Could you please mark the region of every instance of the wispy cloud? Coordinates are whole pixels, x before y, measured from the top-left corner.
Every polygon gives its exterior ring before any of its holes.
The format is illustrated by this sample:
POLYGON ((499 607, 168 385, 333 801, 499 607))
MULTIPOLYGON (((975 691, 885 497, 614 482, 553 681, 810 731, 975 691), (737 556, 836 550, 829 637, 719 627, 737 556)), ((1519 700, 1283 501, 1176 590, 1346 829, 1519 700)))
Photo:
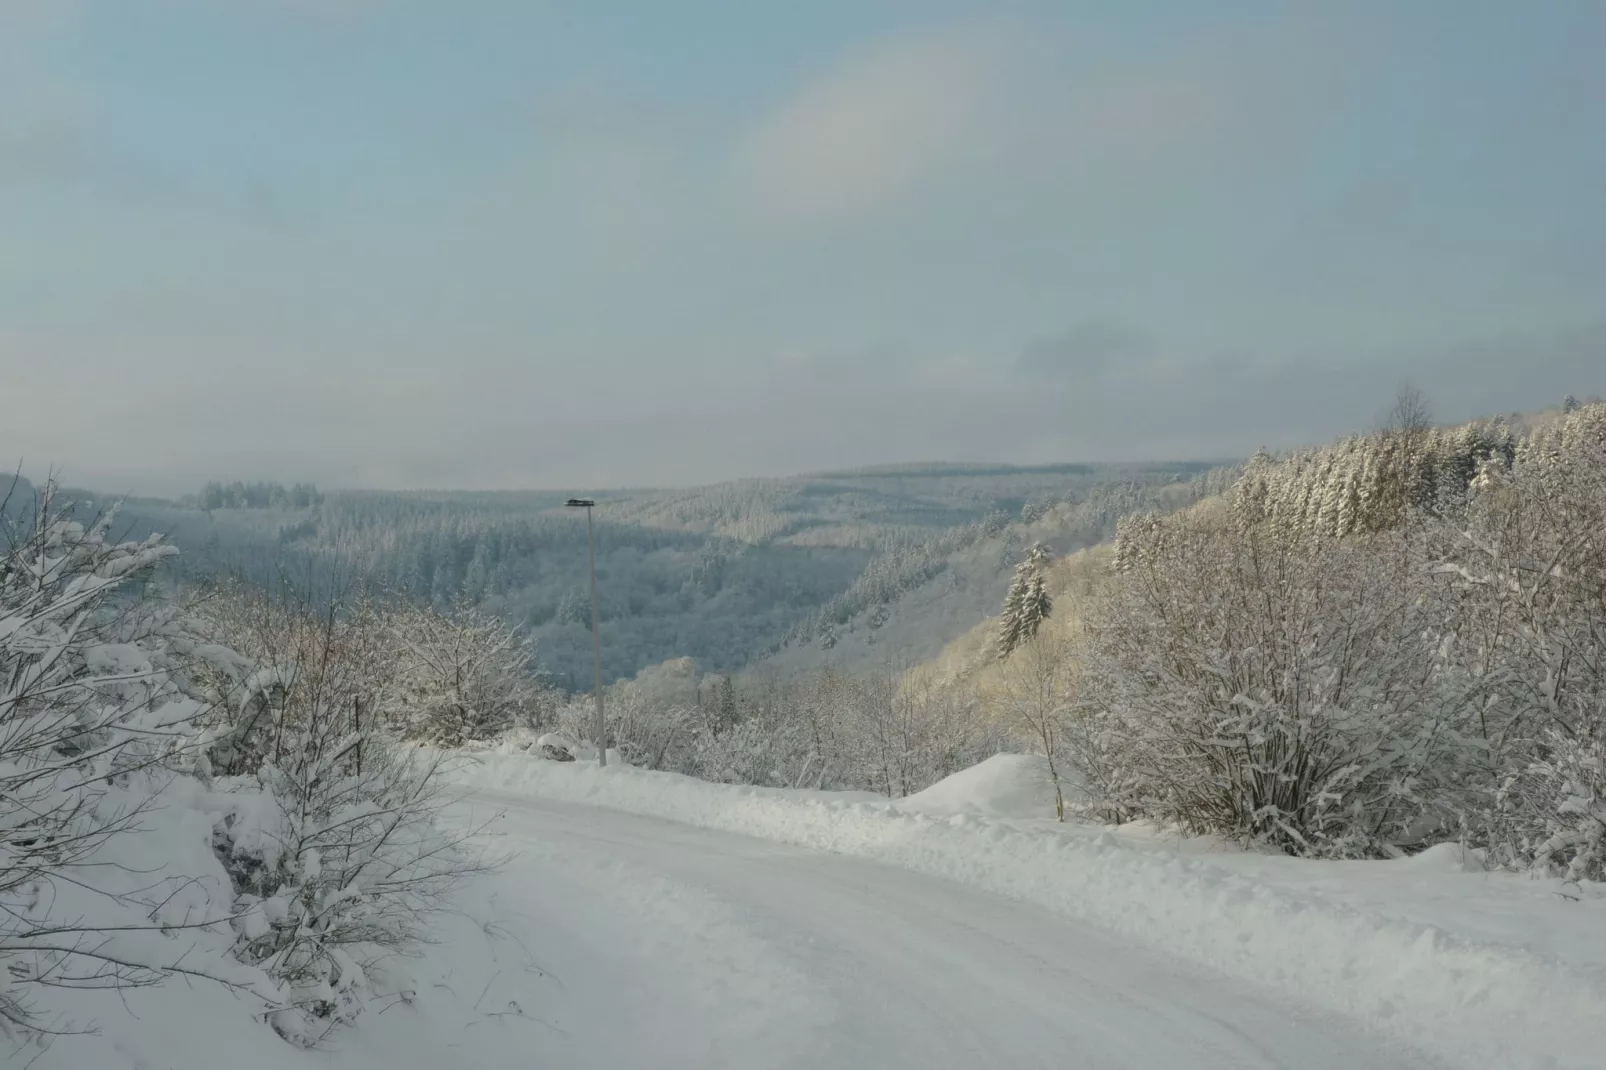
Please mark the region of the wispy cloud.
POLYGON ((892 40, 859 52, 805 86, 752 131, 739 154, 763 202, 780 213, 804 217, 849 214, 871 209, 907 194, 933 172, 959 163, 969 154, 1004 92, 1012 43, 999 30, 966 25, 892 40))
POLYGON ((934 189, 951 189, 973 179, 1013 178, 1077 184, 1191 177, 1194 164, 1216 165, 1243 154, 1257 160, 1296 141, 1341 85, 1351 35, 1334 33, 1330 22, 1291 18, 1261 26, 1196 34, 1143 53, 1109 56, 1073 22, 968 23, 903 35, 853 53, 806 84, 756 124, 739 146, 737 160, 762 205, 783 217, 807 219, 860 217, 934 189))

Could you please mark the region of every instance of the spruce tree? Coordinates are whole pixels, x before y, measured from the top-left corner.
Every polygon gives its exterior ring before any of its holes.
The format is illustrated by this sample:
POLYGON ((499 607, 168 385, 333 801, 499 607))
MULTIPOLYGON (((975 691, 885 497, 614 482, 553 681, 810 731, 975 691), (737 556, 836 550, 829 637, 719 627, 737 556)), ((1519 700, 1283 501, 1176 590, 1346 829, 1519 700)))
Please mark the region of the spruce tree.
POLYGON ((1048 549, 1039 541, 1029 548, 1025 559, 1016 566, 1013 579, 1006 595, 997 643, 997 653, 1000 660, 1005 659, 1019 646, 1036 635, 1042 621, 1050 615, 1053 606, 1042 573, 1052 558, 1048 549))

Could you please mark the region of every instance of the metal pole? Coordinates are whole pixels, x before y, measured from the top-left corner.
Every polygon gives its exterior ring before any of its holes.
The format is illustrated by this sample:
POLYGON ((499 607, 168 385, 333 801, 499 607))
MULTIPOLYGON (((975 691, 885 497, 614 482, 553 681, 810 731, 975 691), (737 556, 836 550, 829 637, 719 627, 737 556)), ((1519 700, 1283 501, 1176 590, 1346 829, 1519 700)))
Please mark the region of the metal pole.
POLYGON ((595 566, 595 556, 592 520, 592 508, 589 504, 586 509, 588 532, 588 548, 590 564, 590 576, 593 623, 593 637, 595 664, 595 699, 596 703, 594 735, 598 751, 599 767, 606 767, 606 748, 604 706, 600 649, 600 621, 595 566))

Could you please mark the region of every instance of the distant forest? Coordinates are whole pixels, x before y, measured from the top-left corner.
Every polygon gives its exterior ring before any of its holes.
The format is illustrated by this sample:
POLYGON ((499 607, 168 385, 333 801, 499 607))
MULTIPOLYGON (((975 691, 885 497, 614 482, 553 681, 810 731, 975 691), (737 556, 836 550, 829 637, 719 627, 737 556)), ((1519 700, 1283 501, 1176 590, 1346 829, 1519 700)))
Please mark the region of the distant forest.
MULTIPOLYGON (((930 465, 735 482, 688 490, 600 492, 595 515, 605 674, 615 680, 672 657, 691 656, 709 670, 729 672, 799 648, 819 653, 851 635, 918 637, 931 649, 973 623, 973 615, 898 623, 900 601, 914 592, 989 606, 999 598, 1028 528, 1060 553, 1110 537, 1119 518, 1138 510, 1168 510, 1224 487, 1236 470, 1186 464, 1025 466, 930 465)), ((280 575, 312 582, 367 582, 443 610, 460 600, 493 612, 534 635, 541 660, 559 687, 584 687, 590 674, 589 603, 584 520, 563 508, 566 493, 320 491, 310 484, 214 482, 181 501, 141 498, 121 502, 118 527, 134 538, 161 531, 183 550, 175 571, 185 581, 231 572, 259 581, 280 575)), ((74 494, 86 512, 105 508, 110 500, 83 490, 74 494)), ((896 643, 858 656, 893 657, 896 643)))
POLYGON ((278 482, 226 483, 214 481, 204 485, 198 494, 181 500, 180 504, 207 511, 225 508, 244 509, 301 509, 322 503, 322 496, 314 485, 307 483, 298 483, 288 488, 278 482))

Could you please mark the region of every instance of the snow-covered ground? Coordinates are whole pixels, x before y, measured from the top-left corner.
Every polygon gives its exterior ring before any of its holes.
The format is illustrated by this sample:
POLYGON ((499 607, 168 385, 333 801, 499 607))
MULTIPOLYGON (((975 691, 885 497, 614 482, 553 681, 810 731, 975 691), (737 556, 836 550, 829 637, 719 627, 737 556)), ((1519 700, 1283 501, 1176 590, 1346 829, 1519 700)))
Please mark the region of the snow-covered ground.
POLYGON ((531 930, 530 941, 558 939, 568 985, 551 1021, 568 1033, 549 1063, 532 1051, 535 1066, 798 1068, 1090 1067, 1137 1070, 1298 1067, 1318 1070, 1431 1066, 1383 1038, 1328 1016, 1294 1008, 1276 995, 1139 948, 1031 904, 877 862, 574 803, 486 793, 482 804, 505 807, 502 829, 509 846, 538 845, 517 867, 545 889, 539 897, 550 923, 531 930), (595 1030, 608 1051, 597 1058, 574 1040, 595 1030), (600 972, 584 961, 587 950, 601 959, 600 972))
MULTIPOLYGON (((1399 862, 1325 863, 1233 852, 1209 844, 1172 842, 1142 830, 1104 830, 1025 815, 1051 812, 1048 792, 1030 758, 1003 756, 898 804, 868 796, 723 786, 614 766, 546 762, 512 751, 481 754, 465 778, 482 798, 527 801, 509 810, 511 827, 530 827, 528 800, 545 800, 539 812, 549 816, 558 802, 587 806, 563 810, 568 822, 538 821, 548 841, 557 832, 623 843, 629 838, 592 808, 600 807, 872 861, 953 883, 989 894, 973 901, 998 912, 1000 897, 1056 934, 1043 940, 1105 940, 1133 955, 1140 946, 1181 971, 1203 970, 1244 984, 1243 991, 1350 1023, 1351 1035, 1385 1037, 1396 1051, 1419 1051, 1452 1066, 1601 1067, 1606 1062, 1606 897, 1602 890, 1477 871, 1448 846, 1399 862)), ((932 884, 902 876, 886 879, 885 900, 895 916, 900 899, 932 884)), ((655 872, 667 869, 664 852, 648 852, 655 872)), ((677 881, 698 880, 696 867, 679 867, 677 881)), ((844 861, 809 855, 826 872, 844 861)), ((1313 1052, 1292 1059, 1292 1065, 1316 1065, 1313 1052)), ((948 966, 962 973, 971 968, 956 957, 948 966)), ((670 825, 659 824, 659 837, 673 839, 670 825)), ((1379 1065, 1376 1055, 1346 1065, 1379 1065)))
POLYGON ((473 754, 453 774, 469 793, 453 820, 493 820, 489 848, 507 857, 500 871, 475 878, 417 958, 392 963, 375 988, 389 995, 315 1052, 293 1049, 250 1015, 250 1001, 207 983, 97 994, 78 1005, 99 1034, 59 1037, 46 1051, 0 1049, 4 1066, 216 1070, 481 1068, 1094 1066, 1101 1067, 1360 1067, 1599 1068, 1606 1058, 1606 899, 1600 891, 1467 870, 1447 847, 1398 863, 1313 863, 1166 840, 1150 831, 1057 826, 1036 760, 1002 755, 898 804, 870 795, 736 788, 611 765, 548 762, 511 748, 473 754))

